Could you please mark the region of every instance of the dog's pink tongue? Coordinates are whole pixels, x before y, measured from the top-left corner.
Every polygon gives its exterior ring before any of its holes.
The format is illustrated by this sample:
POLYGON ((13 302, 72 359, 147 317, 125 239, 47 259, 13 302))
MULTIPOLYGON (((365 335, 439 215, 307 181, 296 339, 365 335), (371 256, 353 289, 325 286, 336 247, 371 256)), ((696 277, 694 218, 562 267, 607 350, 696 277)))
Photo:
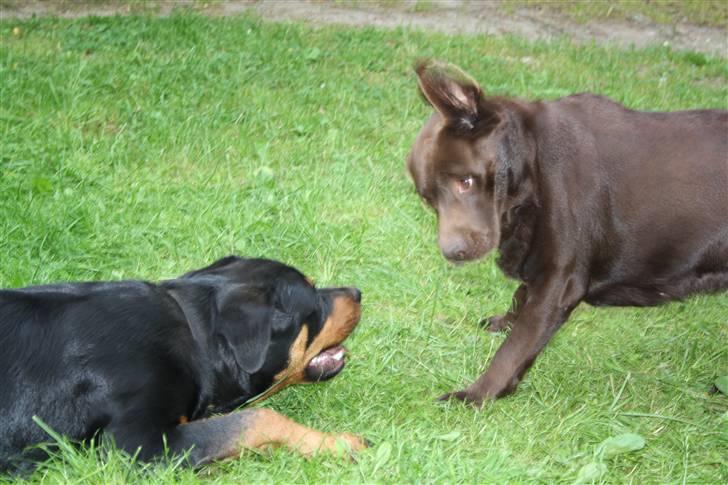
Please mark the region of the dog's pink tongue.
POLYGON ((310 361, 307 367, 312 370, 314 370, 322 374, 336 370, 343 365, 346 352, 346 350, 341 344, 324 350, 310 361))

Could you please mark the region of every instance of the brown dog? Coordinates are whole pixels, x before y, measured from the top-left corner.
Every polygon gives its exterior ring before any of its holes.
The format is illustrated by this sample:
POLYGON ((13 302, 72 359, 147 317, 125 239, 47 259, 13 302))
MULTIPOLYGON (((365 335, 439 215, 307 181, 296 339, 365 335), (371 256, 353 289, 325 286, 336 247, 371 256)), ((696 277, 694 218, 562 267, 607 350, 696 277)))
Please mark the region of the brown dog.
POLYGON ((522 282, 506 315, 490 318, 490 329, 499 330, 512 324, 512 329, 485 373, 466 389, 446 396, 477 404, 512 393, 543 347, 582 300, 594 305, 655 305, 696 293, 728 290, 728 111, 701 110, 666 113, 632 111, 608 99, 592 94, 580 94, 549 102, 532 102, 484 96, 477 82, 454 66, 425 60, 415 67, 421 92, 435 110, 419 135, 408 158, 408 167, 419 195, 437 212, 440 250, 449 261, 460 262, 477 259, 497 247, 500 254, 498 264, 505 274, 522 282))

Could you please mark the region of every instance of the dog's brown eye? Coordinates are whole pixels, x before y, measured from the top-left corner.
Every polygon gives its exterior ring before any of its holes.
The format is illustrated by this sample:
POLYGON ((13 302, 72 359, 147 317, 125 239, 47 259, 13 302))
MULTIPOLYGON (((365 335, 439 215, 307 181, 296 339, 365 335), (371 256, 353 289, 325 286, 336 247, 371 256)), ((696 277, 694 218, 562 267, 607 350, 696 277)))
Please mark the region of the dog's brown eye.
POLYGON ((462 177, 457 180, 457 188, 459 193, 464 193, 470 190, 474 184, 474 178, 471 176, 465 176, 467 177, 462 177))

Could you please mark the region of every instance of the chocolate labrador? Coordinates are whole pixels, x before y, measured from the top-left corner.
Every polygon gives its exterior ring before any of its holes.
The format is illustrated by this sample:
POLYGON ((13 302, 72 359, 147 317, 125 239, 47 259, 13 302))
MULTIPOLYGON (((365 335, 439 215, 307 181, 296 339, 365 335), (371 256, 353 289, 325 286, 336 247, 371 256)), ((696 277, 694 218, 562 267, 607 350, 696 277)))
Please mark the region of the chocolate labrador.
POLYGON ((701 292, 728 290, 728 110, 694 110, 668 113, 633 111, 605 97, 584 93, 544 103, 485 96, 477 82, 453 65, 425 60, 416 66, 419 89, 435 110, 419 134, 408 159, 408 168, 420 196, 437 213, 439 246, 445 258, 455 263, 478 259, 498 247, 498 265, 506 275, 521 282, 506 315, 489 319, 491 330, 513 327, 485 373, 464 390, 443 396, 477 404, 512 393, 536 357, 581 301, 594 305, 641 306, 655 305, 701 292))

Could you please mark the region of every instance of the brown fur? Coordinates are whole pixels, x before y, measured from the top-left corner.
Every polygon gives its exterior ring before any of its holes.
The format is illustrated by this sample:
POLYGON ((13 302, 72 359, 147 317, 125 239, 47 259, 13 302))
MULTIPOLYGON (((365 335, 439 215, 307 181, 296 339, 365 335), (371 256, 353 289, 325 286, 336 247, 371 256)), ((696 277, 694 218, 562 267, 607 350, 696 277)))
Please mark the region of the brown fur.
POLYGON ((454 66, 425 60, 416 67, 421 93, 436 110, 418 136, 407 163, 419 195, 437 212, 440 249, 446 258, 456 263, 479 258, 498 247, 498 265, 507 276, 522 281, 507 315, 489 319, 493 330, 514 326, 485 373, 464 391, 446 395, 477 404, 512 392, 541 350, 582 300, 594 305, 655 305, 701 292, 716 292, 728 289, 728 111, 700 110, 666 113, 633 111, 599 95, 580 94, 549 102, 534 102, 486 97, 475 81, 454 66))

